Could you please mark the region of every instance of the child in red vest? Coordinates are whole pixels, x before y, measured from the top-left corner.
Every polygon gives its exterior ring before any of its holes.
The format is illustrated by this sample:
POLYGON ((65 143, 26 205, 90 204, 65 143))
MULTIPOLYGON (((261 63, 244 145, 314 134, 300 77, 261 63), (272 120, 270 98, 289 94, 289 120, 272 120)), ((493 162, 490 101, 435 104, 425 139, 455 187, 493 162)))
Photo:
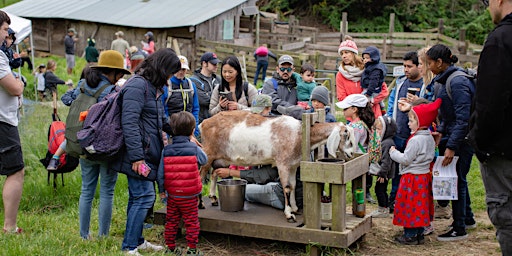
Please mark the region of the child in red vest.
POLYGON ((172 114, 169 121, 174 135, 172 139, 172 143, 164 147, 162 154, 161 162, 159 166, 157 179, 161 198, 167 197, 167 211, 164 238, 169 251, 181 256, 181 250, 176 247, 176 236, 179 228, 179 224, 182 219, 186 229, 186 238, 188 247, 186 253, 188 255, 202 255, 196 247, 198 242, 198 237, 200 229, 198 214, 198 196, 202 191, 202 184, 198 168, 198 164, 203 165, 207 163, 207 157, 203 150, 190 140, 194 133, 196 122, 194 117, 191 113, 182 111, 177 113, 172 114))

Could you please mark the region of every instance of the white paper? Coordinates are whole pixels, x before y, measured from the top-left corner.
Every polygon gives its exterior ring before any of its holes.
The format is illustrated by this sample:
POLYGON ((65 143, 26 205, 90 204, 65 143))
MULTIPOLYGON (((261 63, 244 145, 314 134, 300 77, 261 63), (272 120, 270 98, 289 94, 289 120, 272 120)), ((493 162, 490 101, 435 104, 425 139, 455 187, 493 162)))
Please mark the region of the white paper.
POLYGON ((459 156, 454 156, 452 162, 447 166, 441 166, 445 156, 438 156, 435 163, 433 167, 433 182, 432 186, 433 196, 435 200, 458 200, 457 187, 457 181, 456 164, 459 156))
POLYGON ((147 42, 143 41, 141 41, 141 43, 143 47, 144 48, 150 47, 149 46, 149 44, 147 42))

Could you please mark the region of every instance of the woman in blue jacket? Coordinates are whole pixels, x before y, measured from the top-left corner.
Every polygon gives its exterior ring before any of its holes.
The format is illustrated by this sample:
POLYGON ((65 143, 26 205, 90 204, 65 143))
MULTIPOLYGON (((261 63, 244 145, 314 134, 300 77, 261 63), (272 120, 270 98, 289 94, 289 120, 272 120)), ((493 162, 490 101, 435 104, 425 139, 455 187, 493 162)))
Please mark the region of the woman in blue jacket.
POLYGON ((181 69, 180 60, 172 49, 164 48, 156 51, 135 68, 135 76, 128 80, 122 88, 120 97, 122 106, 121 121, 125 145, 124 152, 121 152, 121 156, 113 166, 117 170, 127 175, 128 182, 129 196, 127 211, 126 229, 122 246, 122 250, 128 251, 129 254, 138 254, 138 249, 148 249, 156 251, 163 250, 164 247, 152 244, 145 240, 142 234, 144 220, 148 211, 152 207, 155 200, 155 191, 153 183, 156 179, 158 166, 160 162, 161 154, 163 148, 162 131, 171 134, 170 126, 166 121, 163 104, 160 98, 163 93, 162 88, 173 75, 181 69))
MULTIPOLYGON (((459 156, 456 166, 457 176, 457 184, 458 200, 453 200, 452 203, 454 221, 450 230, 444 234, 439 235, 437 239, 440 241, 453 241, 467 239, 466 226, 473 226, 475 223, 470 206, 470 200, 466 177, 469 171, 473 153, 473 149, 467 142, 465 138, 468 132, 471 103, 474 94, 475 86, 472 81, 465 76, 454 76, 450 83, 451 93, 447 92, 446 85, 448 78, 451 74, 460 69, 453 65, 458 59, 450 50, 446 45, 438 44, 430 48, 427 52, 427 60, 429 68, 436 76, 433 80, 435 97, 442 99, 439 115, 440 122, 438 129, 441 138, 438 144, 440 155, 444 156, 443 166, 450 164, 454 156, 459 156)), ((441 206, 448 206, 448 201, 438 201, 441 206)))

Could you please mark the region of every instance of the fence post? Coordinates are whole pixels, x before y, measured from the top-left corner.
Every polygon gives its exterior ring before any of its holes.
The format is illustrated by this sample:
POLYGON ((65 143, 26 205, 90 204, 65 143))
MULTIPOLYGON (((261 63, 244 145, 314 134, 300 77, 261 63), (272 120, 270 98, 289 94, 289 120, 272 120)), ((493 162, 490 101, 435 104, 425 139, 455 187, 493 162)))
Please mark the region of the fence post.
POLYGON ((444 34, 444 21, 443 19, 439 19, 438 22, 438 33, 442 35, 444 34))
POLYGON ((395 13, 390 13, 390 19, 389 28, 389 32, 387 32, 391 35, 393 32, 394 34, 394 29, 395 17, 395 13))
POLYGON ((255 42, 256 46, 259 47, 260 43, 260 16, 259 11, 257 15, 256 13, 256 32, 255 37, 256 35, 255 42))
POLYGON ((295 24, 296 22, 295 17, 294 15, 290 15, 289 18, 288 24, 289 28, 289 33, 292 35, 296 34, 295 33, 296 24, 295 24))
POLYGON ((462 54, 466 54, 467 52, 467 47, 465 37, 466 39, 466 29, 460 29, 459 36, 459 51, 462 54), (462 46, 460 46, 461 45, 460 42, 462 42, 462 46))
POLYGON ((347 12, 342 12, 342 20, 340 26, 340 33, 341 31, 340 40, 340 44, 343 40, 344 42, 344 36, 348 34, 348 25, 347 16, 347 12))

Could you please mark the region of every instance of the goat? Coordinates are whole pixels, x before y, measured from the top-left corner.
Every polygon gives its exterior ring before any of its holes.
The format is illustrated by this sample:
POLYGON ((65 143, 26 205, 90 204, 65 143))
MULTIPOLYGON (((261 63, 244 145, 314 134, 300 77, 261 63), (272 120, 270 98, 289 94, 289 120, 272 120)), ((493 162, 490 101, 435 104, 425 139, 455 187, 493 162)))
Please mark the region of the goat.
MULTIPOLYGON (((204 120, 199 126, 201 133, 203 149, 208 157, 208 162, 200 168, 203 179, 211 168, 212 162, 221 162, 237 165, 251 166, 271 164, 277 166, 280 179, 285 195, 285 208, 284 213, 288 221, 295 222, 294 213, 298 210, 295 199, 296 172, 301 160, 301 151, 302 135, 301 122, 289 116, 267 117, 242 110, 221 112, 208 119, 204 120)), ((352 128, 338 122, 336 123, 318 123, 311 127, 311 145, 317 146, 327 141, 328 153, 334 156, 337 149, 344 153, 344 158, 351 158, 355 150, 355 142, 352 128)), ((209 195, 212 200, 212 205, 218 205, 215 195, 217 177, 212 173, 209 195)))

